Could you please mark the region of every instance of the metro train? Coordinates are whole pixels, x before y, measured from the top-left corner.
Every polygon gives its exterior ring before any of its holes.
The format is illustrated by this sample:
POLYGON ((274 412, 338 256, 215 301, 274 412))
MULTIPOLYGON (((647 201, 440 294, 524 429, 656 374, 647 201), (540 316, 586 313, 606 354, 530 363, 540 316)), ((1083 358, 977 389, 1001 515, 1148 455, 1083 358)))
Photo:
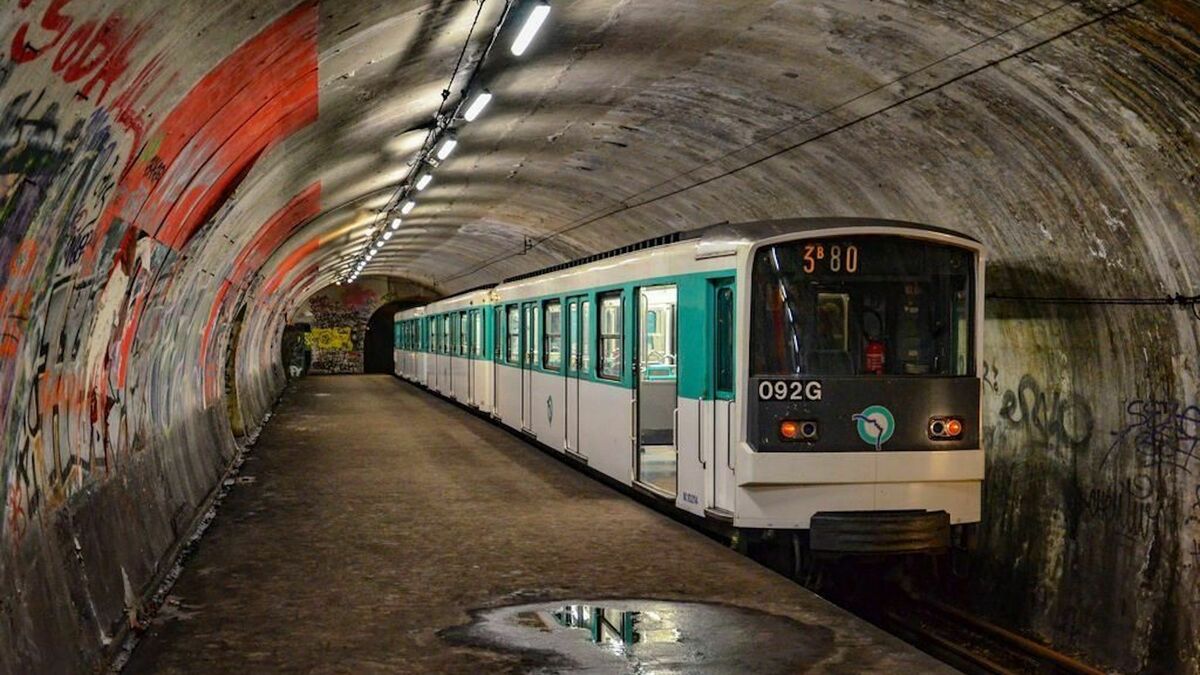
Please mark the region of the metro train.
POLYGON ((947 229, 891 220, 821 217, 721 225, 680 233, 552 267, 395 314, 395 374, 471 408, 631 489, 722 530, 747 534, 792 530, 815 552, 894 553, 946 550, 966 526, 979 522, 984 464, 980 426, 984 251, 978 241, 947 229))

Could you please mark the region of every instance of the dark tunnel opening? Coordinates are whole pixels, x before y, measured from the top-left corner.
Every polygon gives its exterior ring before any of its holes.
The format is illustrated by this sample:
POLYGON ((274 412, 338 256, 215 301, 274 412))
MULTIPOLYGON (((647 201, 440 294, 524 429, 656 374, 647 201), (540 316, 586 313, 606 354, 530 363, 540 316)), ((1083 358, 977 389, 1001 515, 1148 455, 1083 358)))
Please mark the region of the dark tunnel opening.
POLYGON ((364 372, 369 374, 394 373, 394 317, 395 313, 411 305, 411 302, 394 301, 386 304, 375 311, 368 321, 363 343, 364 372))

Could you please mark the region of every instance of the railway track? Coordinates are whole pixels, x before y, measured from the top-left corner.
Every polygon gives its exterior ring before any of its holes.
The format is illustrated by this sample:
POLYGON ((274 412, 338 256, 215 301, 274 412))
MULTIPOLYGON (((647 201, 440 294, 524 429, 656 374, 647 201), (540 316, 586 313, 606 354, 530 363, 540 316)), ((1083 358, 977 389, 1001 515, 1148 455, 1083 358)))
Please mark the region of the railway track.
POLYGON ((876 624, 926 652, 967 673, 989 673, 1009 674, 1034 673, 1043 674, 1100 675, 1104 672, 1041 643, 1020 635, 938 600, 906 595, 882 608, 873 619, 876 624))
POLYGON ((1102 675, 1104 671, 1038 641, 1011 631, 937 598, 910 590, 942 587, 936 580, 942 577, 937 568, 919 564, 909 566, 843 558, 832 564, 823 564, 801 558, 802 544, 796 539, 790 547, 775 547, 746 552, 760 563, 790 577, 823 597, 965 673, 1102 675), (791 547, 794 556, 771 556, 769 552, 784 553, 791 547))

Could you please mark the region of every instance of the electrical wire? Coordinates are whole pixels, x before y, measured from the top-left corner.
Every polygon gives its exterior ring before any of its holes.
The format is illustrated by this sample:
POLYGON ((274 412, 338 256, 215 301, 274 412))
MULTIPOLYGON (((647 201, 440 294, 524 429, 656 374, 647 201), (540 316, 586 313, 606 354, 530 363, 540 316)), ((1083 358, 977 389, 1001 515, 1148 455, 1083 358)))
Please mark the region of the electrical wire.
MULTIPOLYGON (((1108 10, 1085 21, 1020 49, 967 70, 944 81, 901 98, 881 108, 825 130, 753 160, 705 179, 699 180, 656 196, 632 203, 623 200, 619 206, 569 225, 534 241, 533 245, 520 251, 494 256, 454 275, 437 280, 444 283, 475 274, 497 263, 525 254, 528 250, 562 235, 621 213, 660 201, 725 178, 852 127, 937 91, 1084 29, 1093 26, 1144 3, 1146 0, 1134 0, 1108 10)), ((903 79, 935 65, 935 61, 898 79, 903 79)), ((1064 4, 1030 20, 1035 20, 1065 6, 1064 4)), ((1015 26, 1003 32, 1009 32, 1021 26, 1015 26)))
POLYGON ((996 301, 1013 301, 1032 304, 1071 305, 1130 306, 1178 306, 1187 310, 1200 321, 1200 295, 1191 295, 1177 294, 1168 296, 1150 297, 1064 297, 1026 296, 995 294, 986 294, 985 299, 996 301))

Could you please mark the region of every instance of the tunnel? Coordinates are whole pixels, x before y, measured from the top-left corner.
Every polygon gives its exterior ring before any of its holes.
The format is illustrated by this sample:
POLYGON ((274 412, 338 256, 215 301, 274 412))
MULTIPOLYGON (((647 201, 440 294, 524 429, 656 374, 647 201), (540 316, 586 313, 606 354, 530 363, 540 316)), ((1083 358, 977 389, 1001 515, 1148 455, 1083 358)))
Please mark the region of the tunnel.
POLYGON ((980 417, 986 474, 966 585, 972 612, 1116 672, 1200 672, 1200 4, 1187 0, 955 0, 533 1, 527 0, 231 0, 223 2, 124 0, 13 0, 0 10, 0 566, 0 672, 84 672, 111 664, 163 606, 163 589, 181 573, 246 453, 296 386, 348 387, 369 371, 392 372, 388 330, 400 310, 647 240, 690 233, 714 225, 813 217, 889 219, 952 229, 978 241, 985 253, 980 417), (529 14, 544 7, 546 23, 521 53, 510 47, 529 14), (486 92, 486 109, 468 110, 486 92))

